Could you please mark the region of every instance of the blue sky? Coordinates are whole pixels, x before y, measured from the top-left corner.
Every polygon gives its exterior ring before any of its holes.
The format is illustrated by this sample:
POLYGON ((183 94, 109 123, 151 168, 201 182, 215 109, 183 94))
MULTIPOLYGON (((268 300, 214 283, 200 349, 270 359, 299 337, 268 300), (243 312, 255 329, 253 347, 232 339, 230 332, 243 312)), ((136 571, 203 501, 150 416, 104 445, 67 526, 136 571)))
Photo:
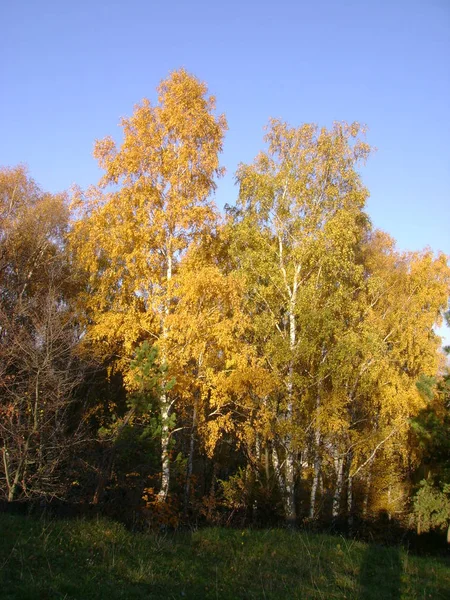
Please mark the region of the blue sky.
POLYGON ((218 109, 227 115, 229 126, 222 160, 229 172, 218 187, 217 204, 233 203, 236 195, 232 177, 239 161, 250 162, 262 146, 263 127, 270 116, 282 118, 295 126, 307 121, 329 126, 334 120, 356 120, 369 125, 368 141, 379 149, 363 171, 363 177, 372 194, 367 208, 374 224, 396 237, 400 249, 417 250, 427 246, 450 253, 450 0, 279 0, 275 2, 248 0, 221 2, 201 0, 171 0, 85 1, 29 0, 3 3, 1 11, 4 26, 1 37, 0 164, 27 163, 34 178, 47 190, 58 191, 77 183, 84 187, 100 177, 92 153, 93 141, 106 135, 119 136, 119 117, 130 115, 134 105, 144 97, 155 99, 155 87, 170 71, 182 66, 206 82, 217 99, 218 109))

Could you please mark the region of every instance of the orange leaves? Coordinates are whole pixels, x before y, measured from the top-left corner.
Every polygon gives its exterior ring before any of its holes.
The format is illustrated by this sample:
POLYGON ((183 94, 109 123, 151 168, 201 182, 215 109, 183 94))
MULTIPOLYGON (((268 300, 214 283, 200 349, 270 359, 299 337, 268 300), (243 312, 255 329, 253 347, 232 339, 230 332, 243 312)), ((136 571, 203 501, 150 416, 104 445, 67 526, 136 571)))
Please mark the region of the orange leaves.
POLYGON ((155 488, 145 488, 142 498, 145 503, 145 508, 143 512, 147 520, 147 524, 152 528, 158 529, 163 526, 168 526, 175 529, 179 524, 181 513, 179 503, 175 497, 169 495, 163 502, 154 489, 155 488))

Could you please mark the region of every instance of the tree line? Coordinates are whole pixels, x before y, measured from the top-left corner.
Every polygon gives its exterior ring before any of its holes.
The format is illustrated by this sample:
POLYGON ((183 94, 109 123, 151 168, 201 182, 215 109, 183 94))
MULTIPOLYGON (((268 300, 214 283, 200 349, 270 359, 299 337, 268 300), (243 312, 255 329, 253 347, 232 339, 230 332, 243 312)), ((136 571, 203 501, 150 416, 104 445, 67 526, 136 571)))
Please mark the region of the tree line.
POLYGON ((117 503, 126 510, 145 505, 149 519, 175 524, 193 517, 221 523, 239 514, 263 521, 283 517, 287 522, 368 518, 383 512, 398 519, 412 519, 421 530, 446 524, 449 516, 448 377, 440 339, 434 331, 448 308, 450 271, 445 254, 398 251, 389 234, 373 229, 365 207, 369 193, 358 171, 372 152, 360 123, 336 123, 329 129, 308 123, 295 128, 275 118, 268 122, 263 148, 252 164, 240 164, 236 174, 238 197, 221 215, 212 198, 223 169, 219 159, 227 126, 205 84, 181 69, 159 84, 156 104, 144 99, 121 124, 123 136, 119 145, 110 136, 95 143, 94 154, 104 174, 97 186, 58 195, 42 192, 23 166, 0 169, 0 488, 5 500, 41 497, 88 503, 117 503))

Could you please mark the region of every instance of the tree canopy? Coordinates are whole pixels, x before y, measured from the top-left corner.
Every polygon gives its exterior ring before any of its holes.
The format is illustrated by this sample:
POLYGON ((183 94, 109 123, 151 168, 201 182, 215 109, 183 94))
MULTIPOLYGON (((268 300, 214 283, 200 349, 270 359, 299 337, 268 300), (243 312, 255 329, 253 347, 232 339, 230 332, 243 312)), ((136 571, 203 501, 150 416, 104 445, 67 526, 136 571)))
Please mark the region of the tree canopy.
POLYGON ((172 524, 191 517, 220 522, 238 514, 255 519, 315 520, 368 519, 384 512, 404 522, 413 519, 420 530, 448 525, 448 467, 441 456, 438 468, 423 472, 431 457, 444 454, 443 432, 448 424, 445 361, 435 329, 448 308, 450 273, 447 256, 430 251, 399 252, 389 234, 374 229, 365 206, 369 195, 360 170, 372 152, 361 124, 338 122, 328 128, 309 123, 296 127, 275 119, 269 120, 262 150, 250 164, 240 164, 236 174, 237 196, 221 215, 213 200, 218 178, 225 173, 220 161, 227 124, 204 83, 181 68, 159 84, 155 103, 145 98, 121 124, 121 141, 108 137, 95 142, 94 155, 104 173, 97 185, 73 192, 69 209, 68 194, 45 194, 22 166, 0 169, 0 447, 0 488, 5 498, 57 497, 95 503, 104 501, 149 509, 150 520, 172 524))

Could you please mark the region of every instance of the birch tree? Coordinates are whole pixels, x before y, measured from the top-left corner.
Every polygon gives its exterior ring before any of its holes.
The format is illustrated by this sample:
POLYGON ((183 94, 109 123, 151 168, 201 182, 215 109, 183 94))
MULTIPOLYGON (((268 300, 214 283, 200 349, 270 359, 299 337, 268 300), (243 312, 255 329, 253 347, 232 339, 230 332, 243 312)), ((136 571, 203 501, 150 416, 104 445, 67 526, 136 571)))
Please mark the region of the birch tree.
MULTIPOLYGON (((370 148, 362 137, 363 129, 356 123, 351 125, 336 123, 330 130, 307 124, 295 129, 277 120, 271 120, 265 140, 269 149, 259 154, 252 165, 241 165, 237 174, 240 190, 238 205, 233 214, 236 234, 236 254, 239 267, 246 275, 253 319, 261 353, 266 359, 267 368, 276 374, 279 382, 278 391, 264 402, 273 411, 272 463, 280 488, 286 517, 290 522, 296 519, 295 485, 300 455, 305 448, 308 423, 310 388, 320 383, 317 369, 328 353, 327 342, 331 341, 333 317, 340 311, 340 323, 345 322, 345 312, 350 309, 349 301, 363 272, 356 260, 356 249, 368 225, 368 220, 363 210, 368 193, 361 182, 356 166, 367 158, 370 148)), ((318 394, 314 401, 321 403, 318 394)))
MULTIPOLYGON (((123 141, 118 147, 111 137, 96 142, 94 154, 105 173, 98 188, 90 189, 78 205, 84 213, 74 228, 73 241, 80 261, 90 274, 90 286, 84 300, 90 312, 89 340, 117 354, 127 380, 129 360, 138 344, 145 340, 158 346, 160 363, 170 366, 171 358, 168 346, 168 320, 176 305, 174 287, 180 259, 192 241, 208 233, 215 223, 216 209, 210 197, 216 186, 215 179, 224 173, 218 162, 226 125, 225 116, 215 114, 215 98, 207 95, 207 86, 182 69, 173 73, 158 86, 158 103, 154 105, 146 99, 136 106, 132 116, 122 119, 123 141)), ((161 477, 160 499, 165 499, 169 490, 170 463, 169 456, 170 423, 176 397, 163 391, 159 399, 161 426, 161 477)))

